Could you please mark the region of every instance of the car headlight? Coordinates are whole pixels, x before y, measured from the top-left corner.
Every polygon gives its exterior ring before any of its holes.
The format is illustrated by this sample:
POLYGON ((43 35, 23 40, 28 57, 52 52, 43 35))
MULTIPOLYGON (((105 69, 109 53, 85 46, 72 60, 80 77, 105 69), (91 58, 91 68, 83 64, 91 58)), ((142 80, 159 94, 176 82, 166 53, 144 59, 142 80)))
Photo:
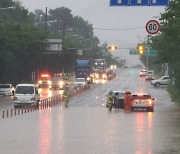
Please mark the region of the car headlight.
POLYGON ((104 79, 106 76, 105 74, 102 75, 104 79))
POLYGON ((64 83, 65 82, 61 81, 60 80, 59 85, 64 85, 64 83))
POLYGON ((90 79, 88 76, 87 80, 89 81, 90 79))
POLYGON ((17 101, 18 100, 17 97, 14 97, 14 101, 17 101))
POLYGON ((48 84, 51 85, 53 83, 50 81, 48 81, 48 84))
POLYGON ((40 84, 42 84, 42 81, 40 80, 37 82, 40 84))

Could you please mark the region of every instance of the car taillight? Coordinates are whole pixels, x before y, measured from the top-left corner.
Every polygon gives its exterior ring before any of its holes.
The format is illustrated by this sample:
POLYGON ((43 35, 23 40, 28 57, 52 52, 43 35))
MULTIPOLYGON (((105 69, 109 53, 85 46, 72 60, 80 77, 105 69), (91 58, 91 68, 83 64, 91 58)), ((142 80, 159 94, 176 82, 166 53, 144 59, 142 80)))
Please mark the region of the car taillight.
POLYGON ((152 104, 152 100, 149 100, 148 103, 150 106, 152 104))

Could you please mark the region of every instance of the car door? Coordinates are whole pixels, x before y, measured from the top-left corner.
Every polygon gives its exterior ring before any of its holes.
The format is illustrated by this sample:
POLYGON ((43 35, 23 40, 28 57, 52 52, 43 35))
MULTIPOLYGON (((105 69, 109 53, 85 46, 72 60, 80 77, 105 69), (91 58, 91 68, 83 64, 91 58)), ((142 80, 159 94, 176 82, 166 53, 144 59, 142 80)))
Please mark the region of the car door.
POLYGON ((169 77, 163 77, 162 79, 162 83, 160 84, 167 85, 170 79, 169 77))

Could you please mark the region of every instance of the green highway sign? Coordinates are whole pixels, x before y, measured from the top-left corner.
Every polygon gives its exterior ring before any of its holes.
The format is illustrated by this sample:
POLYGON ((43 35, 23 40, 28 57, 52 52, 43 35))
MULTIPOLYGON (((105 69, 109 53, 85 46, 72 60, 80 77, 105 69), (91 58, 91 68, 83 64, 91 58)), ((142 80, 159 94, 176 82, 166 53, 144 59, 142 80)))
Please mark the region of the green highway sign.
POLYGON ((153 49, 149 49, 149 53, 147 49, 145 52, 145 54, 146 56, 148 52, 148 56, 156 56, 157 55, 157 51, 153 49))
POLYGON ((130 53, 128 54, 133 55, 139 55, 137 50, 135 49, 130 49, 130 53))
MULTIPOLYGON (((148 56, 156 56, 157 55, 157 51, 151 48, 150 47, 148 56)), ((135 49, 130 49, 130 50, 129 54, 132 55, 139 55, 138 51, 135 49)), ((147 55, 148 51, 147 47, 144 54, 141 55, 147 55)))

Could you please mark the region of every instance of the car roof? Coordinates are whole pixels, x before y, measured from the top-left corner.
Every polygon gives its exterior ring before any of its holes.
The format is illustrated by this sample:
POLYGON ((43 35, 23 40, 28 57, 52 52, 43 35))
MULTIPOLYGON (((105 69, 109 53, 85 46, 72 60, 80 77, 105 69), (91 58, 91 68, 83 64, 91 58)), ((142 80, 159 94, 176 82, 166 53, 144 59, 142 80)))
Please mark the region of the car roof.
POLYGON ((113 93, 124 93, 125 95, 125 91, 113 91, 113 93))
POLYGON ((131 95, 138 96, 138 95, 141 96, 152 96, 148 93, 134 93, 131 95))
POLYGON ((16 86, 31 86, 35 87, 35 85, 34 84, 30 84, 24 83, 26 84, 19 84, 16 86))

